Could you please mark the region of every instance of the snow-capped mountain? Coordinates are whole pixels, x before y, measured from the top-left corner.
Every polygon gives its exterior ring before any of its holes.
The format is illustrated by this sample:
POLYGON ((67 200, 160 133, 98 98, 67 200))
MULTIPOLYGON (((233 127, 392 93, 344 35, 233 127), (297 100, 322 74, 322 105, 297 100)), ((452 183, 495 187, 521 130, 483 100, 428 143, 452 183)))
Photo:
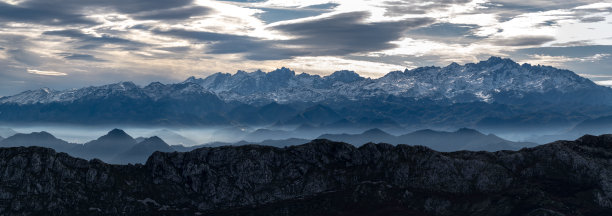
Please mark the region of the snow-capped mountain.
POLYGON ((187 99, 194 95, 213 94, 226 102, 237 101, 250 104, 276 102, 280 103, 332 101, 337 100, 355 100, 391 96, 420 99, 445 100, 453 102, 496 102, 502 97, 510 97, 519 99, 529 94, 541 94, 550 93, 561 94, 585 91, 597 91, 612 95, 612 90, 598 85, 570 71, 546 66, 534 66, 527 64, 520 65, 509 59, 492 57, 485 61, 461 65, 453 63, 445 67, 422 67, 410 70, 391 72, 378 79, 365 78, 352 71, 339 71, 327 76, 312 75, 304 73, 296 75, 294 71, 284 67, 267 73, 260 71, 251 72, 239 71, 235 74, 217 73, 204 78, 191 77, 181 83, 173 84, 152 83, 144 87, 139 87, 130 81, 95 87, 58 91, 45 88, 37 90, 26 91, 16 95, 0 98, 0 103, 32 104, 37 103, 68 102, 84 99, 92 99, 119 96, 136 99, 144 99, 158 100, 163 98, 180 99, 187 99))
POLYGON ((570 71, 546 66, 534 66, 527 64, 520 65, 509 59, 504 59, 497 57, 492 57, 487 60, 474 64, 461 65, 453 63, 445 67, 423 67, 410 70, 391 72, 381 78, 375 79, 365 78, 352 71, 338 71, 328 76, 321 77, 317 75, 302 74, 296 75, 294 71, 284 68, 267 73, 260 71, 249 73, 241 71, 233 75, 225 73, 217 73, 203 79, 189 78, 183 83, 197 83, 207 90, 213 92, 226 101, 231 101, 235 100, 248 103, 258 101, 294 102, 299 101, 317 102, 325 100, 343 98, 353 100, 381 96, 392 95, 402 97, 438 99, 449 99, 455 102, 465 102, 478 101, 491 102, 495 101, 495 96, 509 92, 520 98, 525 93, 568 92, 589 89, 603 89, 586 78, 581 77, 570 71))
POLYGON ((205 94, 209 93, 200 86, 194 83, 164 84, 158 82, 154 82, 142 88, 131 82, 121 82, 100 86, 94 86, 78 89, 73 89, 62 91, 53 90, 46 88, 35 90, 29 90, 13 96, 0 98, 0 103, 31 104, 41 103, 44 104, 54 102, 71 102, 86 99, 101 99, 116 96, 121 97, 125 97, 133 99, 151 99, 156 100, 167 97, 178 99, 190 96, 205 94))

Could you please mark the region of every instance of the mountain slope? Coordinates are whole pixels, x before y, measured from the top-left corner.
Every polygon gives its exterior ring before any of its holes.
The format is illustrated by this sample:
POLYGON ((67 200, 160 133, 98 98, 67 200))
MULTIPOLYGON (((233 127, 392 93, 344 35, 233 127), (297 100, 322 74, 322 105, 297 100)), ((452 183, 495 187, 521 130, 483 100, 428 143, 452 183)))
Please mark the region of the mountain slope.
POLYGON ((100 159, 104 161, 110 161, 118 154, 126 151, 132 148, 137 144, 135 140, 129 135, 122 130, 118 129, 113 129, 105 135, 95 140, 85 143, 80 151, 80 156, 86 159, 96 158, 100 159))
POLYGON ((612 215, 612 177, 610 157, 612 153, 612 135, 598 136, 585 136, 575 141, 562 141, 519 151, 441 153, 422 147, 412 147, 405 145, 368 144, 358 148, 348 144, 319 140, 303 145, 284 148, 254 146, 203 148, 184 153, 154 153, 144 166, 108 165, 97 160, 87 161, 56 153, 50 149, 34 147, 4 148, 0 149, 0 173, 0 189, 6 198, 1 204, 0 214, 14 214, 77 215, 104 214, 161 215, 291 215, 612 215))
POLYGON ((14 147, 25 146, 23 147, 32 146, 37 146, 51 148, 55 149, 56 151, 74 154, 76 149, 77 149, 82 145, 69 143, 63 140, 57 138, 47 132, 44 131, 40 132, 35 132, 28 134, 23 134, 19 133, 4 139, 0 141, 0 147, 14 147))
POLYGON ((126 151, 117 155, 112 161, 112 163, 122 164, 135 163, 144 163, 151 154, 157 151, 162 152, 171 152, 176 151, 165 142, 157 136, 152 136, 154 137, 147 138, 126 151))
POLYGON ((18 133, 17 132, 10 128, 2 127, 0 127, 0 136, 4 137, 6 138, 14 135, 18 133))

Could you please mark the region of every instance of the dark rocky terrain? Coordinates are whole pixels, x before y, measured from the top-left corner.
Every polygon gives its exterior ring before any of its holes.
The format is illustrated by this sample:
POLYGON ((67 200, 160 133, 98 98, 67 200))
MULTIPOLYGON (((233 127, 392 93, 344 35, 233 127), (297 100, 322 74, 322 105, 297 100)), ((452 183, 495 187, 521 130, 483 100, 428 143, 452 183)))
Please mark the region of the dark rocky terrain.
POLYGON ((264 215, 612 215, 612 135, 594 136, 587 135, 575 141, 560 141, 518 151, 476 152, 466 151, 443 153, 419 146, 376 144, 367 144, 357 148, 352 145, 324 140, 315 140, 307 144, 282 148, 250 145, 202 148, 182 153, 177 152, 169 153, 155 152, 144 165, 110 165, 97 160, 85 161, 47 148, 35 147, 0 148, 0 215, 264 215))

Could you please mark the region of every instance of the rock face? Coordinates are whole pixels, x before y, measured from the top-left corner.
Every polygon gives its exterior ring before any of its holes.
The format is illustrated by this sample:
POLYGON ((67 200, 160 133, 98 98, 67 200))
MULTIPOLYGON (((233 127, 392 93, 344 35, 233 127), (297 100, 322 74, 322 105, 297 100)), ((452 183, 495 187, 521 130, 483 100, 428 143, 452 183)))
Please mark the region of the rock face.
POLYGON ((405 145, 367 144, 357 148, 349 144, 318 140, 303 145, 284 148, 257 146, 202 148, 184 153, 154 153, 144 165, 109 165, 96 160, 89 161, 73 158, 63 153, 55 153, 52 149, 34 147, 0 148, 0 215, 194 215, 200 213, 206 215, 612 215, 612 135, 598 136, 585 136, 575 141, 562 141, 518 151, 440 153, 424 147, 413 147, 405 145))

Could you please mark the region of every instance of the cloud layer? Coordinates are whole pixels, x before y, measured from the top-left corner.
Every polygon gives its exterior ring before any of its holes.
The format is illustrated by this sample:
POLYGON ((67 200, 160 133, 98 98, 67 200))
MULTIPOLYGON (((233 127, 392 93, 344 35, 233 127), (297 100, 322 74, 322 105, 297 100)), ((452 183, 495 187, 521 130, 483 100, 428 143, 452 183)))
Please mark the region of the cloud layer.
POLYGON ((444 0, 440 1, 370 0, 337 1, 323 0, 271 0, 249 1, 175 0, 109 0, 105 1, 61 0, 0 0, 0 96, 13 94, 26 89, 49 87, 61 89, 128 80, 143 84, 152 81, 175 82, 191 75, 202 76, 221 71, 226 72, 261 69, 266 70, 287 66, 302 72, 325 74, 341 69, 354 70, 366 76, 381 76, 390 71, 419 66, 472 62, 493 55, 509 57, 521 62, 540 63, 571 69, 602 84, 609 83, 612 64, 612 3, 596 1, 540 0, 521 2, 505 0, 444 0))

